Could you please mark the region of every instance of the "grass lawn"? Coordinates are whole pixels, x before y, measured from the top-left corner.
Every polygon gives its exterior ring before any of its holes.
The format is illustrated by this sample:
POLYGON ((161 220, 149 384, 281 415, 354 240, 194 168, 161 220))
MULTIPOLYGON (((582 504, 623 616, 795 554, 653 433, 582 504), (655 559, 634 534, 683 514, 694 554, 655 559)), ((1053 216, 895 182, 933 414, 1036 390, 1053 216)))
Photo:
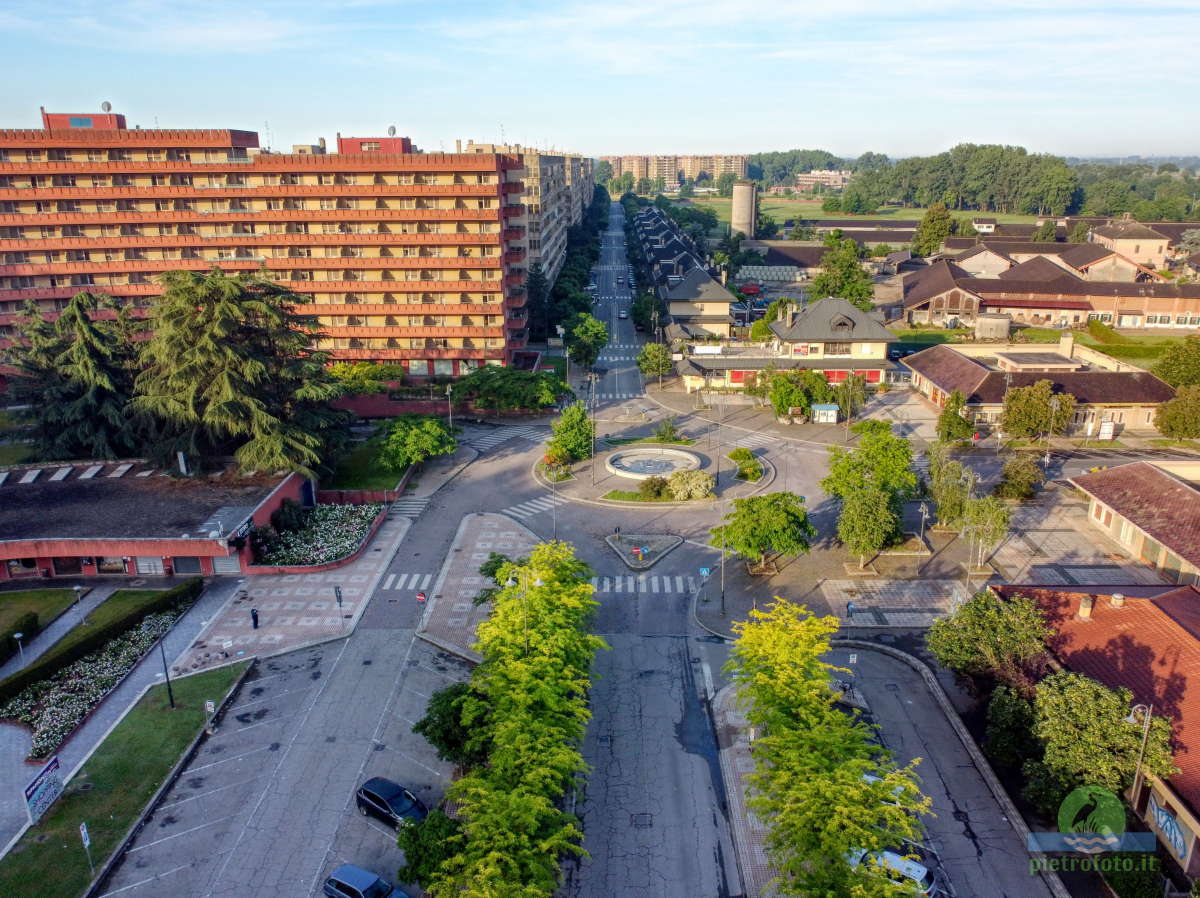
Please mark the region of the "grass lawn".
POLYGON ((1015 335, 1019 335, 1027 341, 1031 343, 1040 343, 1047 344, 1058 343, 1062 334, 1065 331, 1049 328, 1039 328, 1029 327, 1018 330, 1015 335))
MULTIPOLYGON (((868 215, 855 215, 844 213, 831 213, 822 211, 822 200, 780 197, 765 194, 760 196, 760 212, 771 216, 781 225, 785 220, 797 217, 809 219, 877 219, 918 220, 925 214, 926 209, 888 206, 868 215)), ((718 197, 695 197, 689 201, 696 205, 712 208, 721 222, 730 222, 731 199, 718 197)), ((952 214, 967 218, 978 216, 994 218, 1001 223, 1036 223, 1038 216, 1030 215, 960 211, 952 214)))
POLYGON ((32 448, 31 444, 21 443, 0 443, 0 466, 19 464, 27 460, 32 448))
POLYGON ((1138 335, 1122 334, 1124 341, 1119 343, 1104 343, 1097 340, 1085 331, 1075 333, 1080 344, 1143 368, 1150 368, 1159 360, 1169 347, 1183 341, 1185 336, 1138 335))
POLYGON ((915 343, 942 343, 959 342, 961 338, 971 333, 969 328, 894 328, 893 330, 898 340, 902 342, 915 343))
POLYGON ((70 589, 35 589, 10 592, 0 592, 0 633, 7 631, 18 618, 29 612, 34 612, 38 615, 39 627, 43 628, 56 618, 61 612, 74 602, 74 591, 70 589))
POLYGON ((669 502, 674 500, 669 497, 657 498, 647 498, 641 495, 638 491, 616 490, 612 490, 602 496, 603 499, 618 501, 641 502, 669 502))
POLYGON ((376 490, 394 489, 404 474, 384 469, 376 460, 376 442, 368 440, 358 446, 340 460, 334 473, 328 481, 322 484, 326 489, 353 489, 376 490))
POLYGON ((562 379, 566 380, 567 362, 566 356, 543 356, 542 363, 543 368, 547 367, 552 368, 555 374, 562 379))
POLYGON ((1161 438, 1150 440, 1151 445, 1158 447, 1187 449, 1191 450, 1200 451, 1200 441, 1183 439, 1176 440, 1161 438))
POLYGON ((164 685, 152 688, 109 735, 39 823, 27 832, 0 865, 0 895, 16 898, 77 898, 91 880, 87 859, 80 842, 79 823, 87 822, 92 843, 92 855, 98 867, 108 857, 205 722, 204 701, 209 700, 220 702, 245 667, 244 663, 172 681, 177 709, 170 710, 164 685))

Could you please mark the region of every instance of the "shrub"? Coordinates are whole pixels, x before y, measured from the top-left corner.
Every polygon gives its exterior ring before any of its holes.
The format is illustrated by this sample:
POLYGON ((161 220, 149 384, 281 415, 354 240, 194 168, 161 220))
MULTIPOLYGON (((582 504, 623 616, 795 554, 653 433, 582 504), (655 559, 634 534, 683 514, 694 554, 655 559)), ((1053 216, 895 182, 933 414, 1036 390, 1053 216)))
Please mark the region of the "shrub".
POLYGON ((742 446, 731 451, 727 456, 732 460, 740 464, 746 462, 754 461, 754 457, 752 451, 742 446))
POLYGON ((656 430, 656 439, 662 442, 673 442, 679 439, 679 434, 673 419, 668 418, 663 421, 656 430))
POLYGON ((652 476, 640 482, 638 489, 638 493, 643 499, 650 500, 655 500, 665 498, 668 493, 668 482, 665 478, 658 476, 652 476))
POLYGON ((714 477, 706 472, 695 470, 689 471, 676 471, 669 477, 668 486, 671 496, 677 501, 683 501, 707 498, 712 494, 715 483, 714 477))
POLYGON ((51 677, 60 670, 104 646, 112 640, 137 626, 149 615, 174 609, 195 599, 204 588, 201 578, 193 578, 164 592, 152 601, 133 609, 128 615, 98 626, 92 625, 84 637, 61 648, 55 646, 25 667, 0 682, 0 702, 7 701, 32 684, 51 677))
POLYGON ((1107 344, 1123 344, 1133 342, 1127 337, 1120 334, 1109 325, 1098 320, 1089 320, 1087 325, 1088 333, 1099 342, 1107 344))
POLYGON ((273 529, 280 534, 290 531, 302 530, 305 525, 308 513, 301 503, 291 499, 284 499, 278 509, 272 513, 270 520, 273 529))
POLYGON ((993 493, 997 498, 1016 499, 1030 499, 1044 481, 1044 474, 1035 457, 1030 453, 1017 453, 1004 462, 1001 475, 1001 481, 995 486, 993 493))

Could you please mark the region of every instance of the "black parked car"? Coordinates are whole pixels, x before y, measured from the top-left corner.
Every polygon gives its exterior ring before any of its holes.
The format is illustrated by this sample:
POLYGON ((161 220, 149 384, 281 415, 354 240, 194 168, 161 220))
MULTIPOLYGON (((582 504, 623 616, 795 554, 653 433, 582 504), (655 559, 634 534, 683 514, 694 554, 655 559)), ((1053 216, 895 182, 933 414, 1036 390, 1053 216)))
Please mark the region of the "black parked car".
POLYGON ((373 777, 365 782, 357 791, 355 797, 357 806, 361 814, 374 816, 396 828, 423 820, 427 814, 427 809, 419 799, 408 790, 396 783, 381 777, 373 777))

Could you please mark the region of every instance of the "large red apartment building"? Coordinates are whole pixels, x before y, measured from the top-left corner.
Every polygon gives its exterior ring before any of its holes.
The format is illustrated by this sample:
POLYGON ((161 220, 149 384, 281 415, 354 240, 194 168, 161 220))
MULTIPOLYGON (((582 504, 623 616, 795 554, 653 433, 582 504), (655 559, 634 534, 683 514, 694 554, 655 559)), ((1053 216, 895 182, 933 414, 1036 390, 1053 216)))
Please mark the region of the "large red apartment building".
POLYGON ((176 269, 258 272, 309 299, 299 311, 317 316, 334 357, 399 362, 414 376, 457 375, 489 362, 506 364, 527 339, 524 250, 515 245, 521 238, 521 162, 509 155, 421 153, 404 137, 338 138, 336 154, 322 145, 281 153, 260 150, 257 132, 228 129, 131 129, 122 114, 53 114, 42 111, 42 129, 0 129, 0 341, 12 338, 13 322, 30 298, 52 313, 80 290, 106 293, 141 306, 159 290, 155 276, 176 269))

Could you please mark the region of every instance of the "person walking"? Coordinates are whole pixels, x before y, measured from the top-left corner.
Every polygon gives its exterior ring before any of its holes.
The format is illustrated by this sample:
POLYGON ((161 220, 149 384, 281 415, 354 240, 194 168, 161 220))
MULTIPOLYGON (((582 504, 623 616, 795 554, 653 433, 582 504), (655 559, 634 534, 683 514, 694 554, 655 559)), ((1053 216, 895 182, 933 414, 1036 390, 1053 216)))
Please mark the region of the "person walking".
POLYGON ((252 608, 250 612, 252 624, 252 628, 256 630, 259 628, 259 614, 257 609, 252 608))

